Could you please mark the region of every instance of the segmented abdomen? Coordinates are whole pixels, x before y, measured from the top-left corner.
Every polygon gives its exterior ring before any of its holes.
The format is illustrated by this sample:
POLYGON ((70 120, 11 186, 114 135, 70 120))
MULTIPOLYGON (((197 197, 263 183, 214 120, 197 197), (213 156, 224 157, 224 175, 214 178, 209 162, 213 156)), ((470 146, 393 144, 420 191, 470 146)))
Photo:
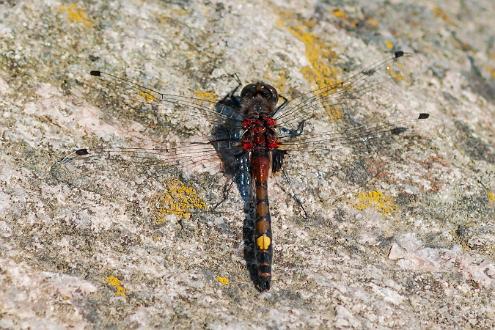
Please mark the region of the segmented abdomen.
POLYGON ((256 151, 252 153, 251 164, 251 174, 255 188, 254 195, 254 200, 256 204, 255 233, 255 254, 256 258, 260 289, 266 290, 270 289, 272 256, 272 243, 271 220, 269 209, 268 192, 268 177, 270 172, 271 164, 269 155, 269 151, 256 151))

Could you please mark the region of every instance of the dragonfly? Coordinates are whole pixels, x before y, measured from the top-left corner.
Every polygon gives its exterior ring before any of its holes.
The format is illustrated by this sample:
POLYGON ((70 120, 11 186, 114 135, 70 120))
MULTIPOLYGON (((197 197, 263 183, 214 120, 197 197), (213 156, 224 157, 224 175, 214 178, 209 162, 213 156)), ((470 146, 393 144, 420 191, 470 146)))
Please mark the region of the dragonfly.
MULTIPOLYGON (((393 139, 412 129, 423 121, 429 118, 429 114, 411 109, 405 113, 386 102, 384 94, 394 95, 394 91, 401 93, 400 84, 411 79, 417 55, 402 51, 396 51, 385 59, 350 73, 340 80, 301 94, 289 101, 272 86, 262 81, 247 84, 238 92, 242 84, 239 80, 235 89, 219 101, 205 98, 164 93, 110 73, 95 70, 90 72, 91 77, 108 86, 109 91, 121 90, 117 96, 133 109, 145 106, 160 114, 161 124, 188 137, 150 147, 136 146, 102 146, 78 148, 57 162, 57 166, 84 168, 80 176, 90 178, 90 163, 96 160, 123 160, 132 164, 144 160, 182 168, 191 165, 199 165, 206 168, 212 158, 220 158, 223 163, 223 170, 239 188, 240 195, 250 205, 253 222, 251 242, 254 250, 254 274, 256 286, 261 292, 271 288, 273 256, 273 237, 269 198, 269 179, 273 174, 282 173, 291 154, 303 152, 314 153, 324 158, 327 153, 336 153, 345 148, 380 144, 386 147, 393 139), (198 124, 196 128, 182 122, 184 116, 198 124), (377 112, 370 111, 370 105, 376 108, 377 112), (380 97, 375 96, 376 92, 382 92, 380 97)), ((304 211, 304 206, 296 194, 291 194, 295 201, 304 211)))

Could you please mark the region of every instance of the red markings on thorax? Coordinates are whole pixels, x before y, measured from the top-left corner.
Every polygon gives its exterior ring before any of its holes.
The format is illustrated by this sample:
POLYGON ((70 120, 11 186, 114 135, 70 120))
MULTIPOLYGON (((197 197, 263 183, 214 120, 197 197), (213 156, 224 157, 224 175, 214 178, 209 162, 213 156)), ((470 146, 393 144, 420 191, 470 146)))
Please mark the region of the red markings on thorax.
POLYGON ((276 120, 270 117, 266 116, 262 116, 260 119, 250 118, 243 119, 242 126, 246 131, 241 141, 242 147, 244 151, 253 151, 254 149, 261 150, 270 150, 277 149, 280 145, 273 130, 276 125, 276 120))

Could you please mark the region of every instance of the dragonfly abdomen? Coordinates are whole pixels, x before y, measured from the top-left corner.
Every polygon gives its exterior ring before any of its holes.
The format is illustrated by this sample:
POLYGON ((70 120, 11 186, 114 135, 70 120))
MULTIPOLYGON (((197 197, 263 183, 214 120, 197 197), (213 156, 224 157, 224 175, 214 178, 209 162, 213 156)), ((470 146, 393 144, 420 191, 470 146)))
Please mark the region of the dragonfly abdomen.
POLYGON ((254 199, 256 207, 255 230, 255 252, 260 289, 266 290, 270 289, 272 257, 272 242, 271 219, 269 210, 268 191, 268 177, 270 172, 271 164, 268 150, 253 152, 251 160, 251 174, 255 188, 255 194, 254 199))

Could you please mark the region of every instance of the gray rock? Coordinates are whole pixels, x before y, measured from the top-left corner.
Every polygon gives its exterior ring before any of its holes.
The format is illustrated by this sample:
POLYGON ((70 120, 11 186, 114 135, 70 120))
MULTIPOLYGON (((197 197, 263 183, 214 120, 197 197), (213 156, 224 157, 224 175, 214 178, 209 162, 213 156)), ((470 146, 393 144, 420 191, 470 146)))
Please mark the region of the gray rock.
POLYGON ((495 328, 495 97, 494 5, 491 0, 468 2, 358 2, 262 1, 227 2, 179 1, 117 2, 97 1, 72 4, 46 1, 0 1, 0 260, 0 327, 5 328, 373 328, 495 328), (121 84, 106 84, 88 74, 90 70, 102 70, 171 94, 220 99, 235 87, 234 72, 245 83, 264 79, 290 100, 383 58, 399 48, 414 53, 407 74, 379 85, 363 85, 371 91, 351 104, 356 105, 339 123, 338 112, 321 112, 304 133, 327 131, 345 123, 343 131, 331 131, 352 140, 355 132, 364 132, 360 124, 381 125, 416 112, 429 112, 431 118, 415 130, 391 137, 359 141, 329 152, 294 152, 287 155, 285 166, 291 185, 280 174, 271 178, 270 203, 274 229, 274 261, 272 290, 260 294, 249 276, 250 262, 244 255, 252 242, 245 240, 245 205, 237 188, 227 189, 231 179, 219 170, 214 151, 200 162, 185 161, 181 166, 169 166, 153 158, 130 161, 119 158, 84 163, 56 162, 78 148, 137 146, 147 148, 193 140, 200 134, 209 134, 207 121, 188 107, 149 103, 149 94, 133 95, 121 84), (180 206, 171 213, 173 202, 180 206))

